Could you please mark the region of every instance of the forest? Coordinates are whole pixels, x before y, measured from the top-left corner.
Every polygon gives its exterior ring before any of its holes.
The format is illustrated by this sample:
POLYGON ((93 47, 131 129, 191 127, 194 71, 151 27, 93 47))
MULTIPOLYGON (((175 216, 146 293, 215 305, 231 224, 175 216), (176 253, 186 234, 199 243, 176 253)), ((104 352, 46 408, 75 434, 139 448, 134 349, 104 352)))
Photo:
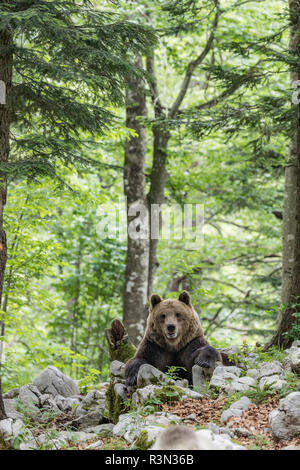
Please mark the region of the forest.
MULTIPOLYGON (((111 383, 113 359, 126 363, 144 337, 151 294, 158 294, 161 299, 174 299, 187 290, 207 341, 216 350, 232 351, 236 347, 266 363, 283 364, 278 377, 284 387, 260 386, 259 401, 269 412, 278 406, 279 400, 294 393, 300 409, 300 293, 300 0, 0 0, 0 450, 1 446, 1 420, 19 418, 20 410, 10 416, 11 391, 28 386, 44 369, 53 367, 76 382, 81 395, 97 390, 96 384, 111 383), (133 349, 126 359, 112 354, 121 336, 133 349), (285 370, 284 351, 294 352, 290 368, 285 370), (114 324, 122 329, 114 338, 114 324)), ((278 439, 300 446, 300 422, 298 414, 297 434, 274 435, 268 444, 256 438, 256 448, 281 448, 278 439)), ((169 390, 169 399, 147 405, 172 412, 173 392, 169 390)), ((118 419, 104 412, 105 420, 93 424, 118 423, 118 419)), ((20 435, 12 444, 17 449, 21 441, 20 435)), ((250 445, 245 435, 239 445, 250 445)), ((240 393, 244 388, 235 388, 230 393, 240 393)))

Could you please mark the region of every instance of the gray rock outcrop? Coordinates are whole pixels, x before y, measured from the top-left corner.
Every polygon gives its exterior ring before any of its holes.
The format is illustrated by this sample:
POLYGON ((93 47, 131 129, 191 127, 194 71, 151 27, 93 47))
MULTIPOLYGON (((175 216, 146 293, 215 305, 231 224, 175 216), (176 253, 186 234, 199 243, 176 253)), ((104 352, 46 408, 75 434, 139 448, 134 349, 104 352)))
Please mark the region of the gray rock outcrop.
POLYGON ((251 401, 248 397, 244 396, 237 401, 232 404, 227 410, 223 411, 223 412, 220 419, 222 423, 227 423, 228 420, 233 416, 241 416, 244 411, 248 410, 249 407, 251 403, 251 401))
POLYGON ((300 435, 300 392, 292 392, 287 396, 280 400, 278 409, 272 411, 269 416, 269 422, 270 426, 273 436, 279 439, 283 440, 287 440, 300 435))
POLYGON ((33 383, 38 389, 41 393, 45 394, 49 394, 53 396, 60 395, 64 397, 70 397, 75 395, 79 395, 79 389, 77 383, 72 379, 64 374, 54 366, 48 366, 34 379, 33 383))

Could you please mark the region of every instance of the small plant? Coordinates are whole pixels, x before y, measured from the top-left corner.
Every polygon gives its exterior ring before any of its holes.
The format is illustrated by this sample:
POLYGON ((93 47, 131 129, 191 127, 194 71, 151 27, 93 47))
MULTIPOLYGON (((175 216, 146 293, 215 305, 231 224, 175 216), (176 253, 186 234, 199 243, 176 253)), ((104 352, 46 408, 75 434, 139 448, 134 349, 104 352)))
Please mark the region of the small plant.
POLYGON ((269 351, 264 351, 262 347, 256 347, 252 350, 257 354, 258 354, 259 362, 272 362, 276 360, 280 362, 281 362, 285 359, 286 355, 282 349, 278 347, 274 346, 272 346, 272 347, 267 350, 269 351))
POLYGON ((292 372, 286 372, 284 376, 284 379, 287 383, 283 385, 279 392, 280 397, 284 397, 288 395, 289 393, 300 390, 300 380, 297 374, 296 374, 292 372))
POLYGON ((153 414, 157 411, 161 409, 163 403, 159 397, 155 396, 145 401, 143 408, 143 413, 146 414, 153 414))
POLYGON ((264 402, 268 402, 271 399, 278 394, 278 391, 270 388, 270 385, 266 385, 262 390, 258 386, 251 389, 235 393, 227 397, 224 405, 222 411, 228 409, 233 403, 237 401, 244 396, 247 396, 252 402, 256 404, 260 404, 264 402))
POLYGON ((96 369, 90 368, 88 370, 89 374, 84 377, 80 379, 78 384, 81 393, 84 394, 88 393, 91 389, 94 389, 94 384, 96 383, 100 373, 100 371, 96 369))
POLYGON ((230 353, 228 357, 231 362, 238 364, 238 366, 246 369, 249 368, 258 368, 261 362, 272 362, 276 360, 280 362, 284 360, 286 356, 284 352, 281 348, 274 346, 271 347, 268 351, 264 351, 263 346, 256 346, 252 347, 245 342, 244 342, 239 352, 231 354, 230 353))
POLYGON ((122 450, 127 448, 128 446, 128 445, 125 439, 119 438, 110 438, 104 442, 104 445, 99 449, 102 450, 122 450))
POLYGON ((96 432, 97 436, 97 438, 104 438, 109 436, 110 432, 108 429, 106 430, 101 430, 100 432, 96 432))
POLYGON ((45 434, 45 441, 41 444, 40 449, 43 450, 55 449, 59 449, 65 444, 65 440, 60 438, 59 439, 59 434, 57 430, 52 428, 52 429, 47 430, 45 434))
POLYGON ((155 440, 148 441, 148 432, 145 430, 143 430, 136 439, 132 448, 134 450, 146 450, 148 449, 154 444, 155 440))
MULTIPOLYGON (((214 388, 209 388, 209 382, 208 384, 208 394, 210 398, 215 399, 219 398, 220 396, 221 388, 217 386, 212 387, 214 388)), ((205 393, 204 389, 201 393, 205 394, 205 393)))
POLYGON ((271 388, 271 384, 267 385, 266 384, 262 390, 258 386, 254 388, 248 390, 242 393, 246 396, 253 402, 256 404, 261 404, 259 403, 267 402, 271 399, 278 394, 278 391, 271 388))
POLYGON ((252 365, 248 358, 249 354, 252 352, 250 346, 244 341, 239 351, 235 353, 228 354, 228 358, 231 364, 238 364, 239 366, 247 368, 248 367, 252 367, 252 365))
POLYGON ((265 449, 265 450, 273 448, 273 445, 269 438, 266 436, 261 434, 257 434, 256 436, 255 434, 254 446, 259 449, 265 449))
MULTIPOLYGON (((293 341, 299 339, 300 335, 300 312, 298 311, 297 311, 292 314, 292 315, 295 320, 290 329, 288 332, 283 333, 284 336, 289 339, 293 341)), ((294 308, 300 309, 300 304, 298 303, 291 306, 294 308)))
MULTIPOLYGON (((175 380, 180 380, 181 378, 179 373, 178 375, 178 371, 181 370, 186 371, 186 368, 179 366, 170 366, 165 374, 167 380, 166 381, 168 384, 168 381, 175 380)), ((165 383, 164 381, 163 384, 165 383)))
POLYGON ((176 386, 170 384, 166 384, 161 387, 161 388, 154 390, 154 394, 156 398, 158 398, 161 402, 162 403, 168 403, 174 401, 178 401, 180 397, 184 394, 184 391, 180 388, 176 386))

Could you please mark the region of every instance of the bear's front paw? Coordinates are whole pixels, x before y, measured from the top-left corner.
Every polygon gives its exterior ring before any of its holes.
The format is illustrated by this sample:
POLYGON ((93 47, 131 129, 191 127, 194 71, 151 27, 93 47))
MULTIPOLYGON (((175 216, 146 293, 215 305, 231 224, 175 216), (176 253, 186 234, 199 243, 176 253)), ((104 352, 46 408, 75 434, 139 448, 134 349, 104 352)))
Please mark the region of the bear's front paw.
POLYGON ((212 365, 209 360, 205 359, 204 358, 200 356, 201 357, 197 356, 195 360, 195 364, 200 366, 201 367, 206 368, 210 368, 212 365))
POLYGON ((128 376, 126 379, 126 386, 131 387, 136 387, 137 383, 137 374, 133 374, 135 375, 128 376))
POLYGON ((211 369, 215 368, 216 364, 216 362, 221 360, 221 357, 217 350, 212 347, 208 345, 205 346, 200 348, 195 352, 194 360, 194 364, 196 364, 203 368, 207 369, 211 369))

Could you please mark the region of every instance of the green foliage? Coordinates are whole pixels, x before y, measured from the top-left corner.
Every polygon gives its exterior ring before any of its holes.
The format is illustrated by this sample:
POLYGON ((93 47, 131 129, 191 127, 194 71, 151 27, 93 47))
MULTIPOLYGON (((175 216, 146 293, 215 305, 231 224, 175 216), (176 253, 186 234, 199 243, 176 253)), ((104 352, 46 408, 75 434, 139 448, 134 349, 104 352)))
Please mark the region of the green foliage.
POLYGON ((154 394, 156 398, 161 402, 159 403, 168 403, 174 401, 178 401, 180 398, 184 393, 184 391, 180 388, 176 386, 170 384, 166 384, 161 387, 157 389, 154 390, 154 394))
MULTIPOLYGON (((213 1, 135 2, 102 3, 93 8, 90 2, 13 0, 0 5, 0 29, 11 25, 14 31, 13 66, 14 87, 11 96, 11 159, 0 167, 9 180, 5 220, 8 243, 8 259, 4 290, 6 306, 1 318, 5 321, 3 376, 4 390, 30 382, 41 369, 51 363, 78 380, 84 392, 93 383, 107 379, 109 359, 104 332, 114 318, 121 318, 126 254, 126 238, 100 237, 96 229, 103 220, 102 209, 116 204, 122 194, 122 182, 124 142, 133 131, 121 125, 124 118, 124 85, 128 74, 143 73, 132 68, 131 59, 138 53, 153 48, 160 99, 166 105, 165 114, 177 95, 188 64, 205 46, 215 13, 213 1), (156 44, 148 18, 160 38, 156 44), (129 21, 123 19, 134 17, 137 8, 141 14, 129 21)), ((274 331, 280 301, 281 235, 282 222, 280 218, 283 194, 283 174, 293 114, 290 104, 289 66, 295 62, 288 52, 288 27, 282 2, 267 0, 263 2, 237 2, 229 0, 223 5, 213 47, 202 65, 196 69, 178 118, 171 121, 160 116, 160 124, 167 126, 171 134, 167 157, 168 180, 165 195, 167 204, 204 204, 204 240, 196 245, 185 239, 160 240, 154 290, 176 297, 172 283, 191 292, 194 306, 201 318, 205 335, 215 347, 225 347, 245 340, 250 346, 262 341, 274 331), (223 94, 223 98, 213 108, 200 106, 223 94)), ((241 362, 250 351, 258 354, 258 361, 282 360, 281 350, 265 351, 244 347, 240 357, 241 362)), ((145 122, 146 132, 154 124, 150 96, 149 77, 146 73, 148 118, 145 122)), ((152 166, 152 138, 147 134, 146 181, 152 166)), ((135 353, 133 347, 126 346, 120 359, 123 363, 135 353)), ((296 313, 296 321, 288 335, 299 338, 299 319, 296 313)), ((148 407, 159 405, 161 399, 157 397, 148 407)), ((176 378, 176 370, 170 369, 169 378, 176 378)))
POLYGON ((122 344, 115 350, 110 351, 110 360, 112 361, 117 360, 121 362, 125 363, 135 355, 136 349, 134 345, 130 343, 126 343, 128 344, 122 344))
POLYGON ((152 397, 147 399, 143 405, 142 410, 143 415, 153 414, 159 410, 161 410, 161 406, 163 403, 161 397, 155 395, 152 397))
POLYGON ((298 375, 292 372, 290 372, 286 371, 284 375, 284 380, 288 383, 283 385, 279 392, 280 397, 283 398, 288 395, 288 394, 297 391, 297 393, 300 389, 300 379, 298 375))
POLYGON ((109 420, 116 424, 118 421, 120 414, 123 414, 129 411, 132 402, 128 401, 124 402, 120 396, 115 393, 114 388, 114 383, 115 382, 111 381, 107 390, 106 395, 106 404, 107 416, 109 420))
POLYGON ((167 383, 172 380, 180 380, 180 370, 186 371, 186 368, 177 366, 169 366, 166 373, 165 372, 166 379, 165 381, 167 385, 167 383))
POLYGON ((273 448, 275 446, 274 445, 267 436, 260 434, 256 434, 254 438, 254 443, 249 446, 248 447, 249 450, 269 450, 273 448))
POLYGON ((299 339, 300 333, 300 312, 296 312, 292 314, 292 316, 295 320, 290 330, 284 333, 285 336, 292 340, 296 340, 299 339))
POLYGON ((132 448, 134 450, 145 450, 149 449, 154 443, 155 441, 156 440, 148 441, 148 432, 145 430, 143 430, 136 439, 132 448))
POLYGON ((87 375, 79 380, 78 384, 80 391, 80 393, 85 394, 89 391, 94 388, 96 380, 98 377, 100 373, 100 371, 96 369, 90 368, 88 370, 88 375, 87 375))
POLYGON ((300 335, 300 303, 296 302, 295 302, 290 305, 290 308, 294 310, 292 314, 293 320, 294 318, 292 325, 289 330, 289 331, 284 332, 284 336, 290 340, 292 341, 295 340, 299 339, 300 335))
POLYGON ((111 438, 105 441, 104 445, 102 446, 100 450, 123 450, 127 448, 127 443, 124 439, 117 437, 115 438, 111 438))
POLYGON ((249 345, 246 341, 244 341, 238 352, 233 354, 228 355, 229 360, 239 365, 239 367, 250 368, 258 368, 261 362, 270 362, 277 361, 281 362, 285 359, 286 355, 282 349, 276 346, 274 346, 265 351, 262 346, 253 346, 249 345), (251 361, 249 360, 251 356, 251 361))
POLYGON ((262 347, 254 347, 253 352, 257 353, 259 357, 259 361, 262 362, 272 362, 276 360, 280 362, 281 362, 286 358, 286 354, 285 354, 283 349, 278 347, 272 346, 272 347, 267 350, 269 351, 264 351, 262 347))
POLYGON ((14 139, 12 141, 11 157, 8 163, 1 163, 1 171, 7 173, 9 177, 34 179, 38 175, 47 175, 60 177, 61 163, 65 166, 76 163, 87 165, 93 161, 83 154, 86 140, 91 142, 117 120, 111 105, 123 103, 123 91, 124 81, 129 74, 138 73, 130 63, 130 55, 146 49, 155 43, 155 39, 152 28, 124 20, 117 12, 117 8, 103 9, 94 8, 90 1, 75 2, 71 0, 63 1, 50 1, 14 0, 0 4, 0 31, 10 29, 14 31, 12 50, 4 51, 12 54, 14 85, 10 102, 12 113, 14 139))
POLYGON ((223 410, 229 408, 234 402, 239 400, 241 397, 246 396, 254 403, 258 405, 262 403, 267 402, 279 393, 275 390, 270 388, 270 386, 266 386, 261 390, 258 386, 242 392, 237 392, 231 395, 226 398, 226 402, 224 405, 223 410))

